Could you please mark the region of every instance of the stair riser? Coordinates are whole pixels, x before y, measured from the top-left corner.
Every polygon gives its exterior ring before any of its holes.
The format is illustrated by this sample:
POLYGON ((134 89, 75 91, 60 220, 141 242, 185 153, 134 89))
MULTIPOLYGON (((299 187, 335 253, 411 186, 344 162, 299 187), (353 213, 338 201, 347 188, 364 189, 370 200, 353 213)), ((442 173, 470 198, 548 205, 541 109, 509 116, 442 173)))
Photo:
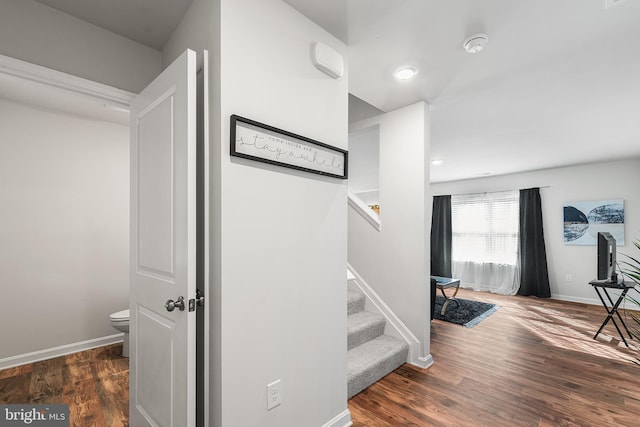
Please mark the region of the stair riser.
POLYGON ((362 293, 359 298, 356 299, 352 299, 348 301, 347 310, 348 308, 347 314, 349 315, 357 313, 364 310, 365 304, 365 297, 362 293))
POLYGON ((404 346, 401 351, 395 352, 384 359, 379 361, 374 365, 362 372, 349 379, 348 384, 348 397, 349 399, 361 391, 368 387, 405 363, 408 353, 408 346, 404 346))

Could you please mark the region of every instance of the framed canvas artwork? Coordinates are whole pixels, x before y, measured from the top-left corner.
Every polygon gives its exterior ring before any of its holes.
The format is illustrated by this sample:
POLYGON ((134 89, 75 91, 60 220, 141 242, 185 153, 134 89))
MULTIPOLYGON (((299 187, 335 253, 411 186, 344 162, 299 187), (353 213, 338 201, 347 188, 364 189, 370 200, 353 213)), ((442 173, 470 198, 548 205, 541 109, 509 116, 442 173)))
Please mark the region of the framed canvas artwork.
POLYGON ((624 245, 624 200, 602 200, 600 201, 581 201, 565 203, 563 207, 564 233, 564 243, 567 245, 597 245, 597 232, 608 232, 612 234, 618 245, 624 245))

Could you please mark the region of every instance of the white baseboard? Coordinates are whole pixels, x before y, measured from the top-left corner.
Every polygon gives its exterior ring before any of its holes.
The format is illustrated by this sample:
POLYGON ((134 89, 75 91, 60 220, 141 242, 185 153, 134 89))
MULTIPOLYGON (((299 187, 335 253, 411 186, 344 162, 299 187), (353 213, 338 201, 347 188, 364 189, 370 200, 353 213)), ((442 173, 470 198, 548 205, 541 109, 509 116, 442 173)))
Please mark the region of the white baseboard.
POLYGON ((91 349, 117 343, 123 341, 123 333, 94 339, 65 345, 61 346, 9 357, 0 360, 0 370, 49 359, 77 352, 91 349))
POLYGON ((349 427, 353 425, 351 418, 350 412, 347 408, 346 410, 339 414, 327 423, 322 426, 324 427, 349 427))
POLYGON ((431 354, 426 355, 428 356, 422 357, 418 357, 414 363, 411 363, 414 365, 421 368, 425 369, 430 367, 434 364, 434 360, 431 354))
POLYGON ((603 304, 597 299, 584 298, 572 296, 556 294, 552 294, 550 299, 554 299, 564 301, 580 303, 588 304, 593 305, 599 305, 603 304))

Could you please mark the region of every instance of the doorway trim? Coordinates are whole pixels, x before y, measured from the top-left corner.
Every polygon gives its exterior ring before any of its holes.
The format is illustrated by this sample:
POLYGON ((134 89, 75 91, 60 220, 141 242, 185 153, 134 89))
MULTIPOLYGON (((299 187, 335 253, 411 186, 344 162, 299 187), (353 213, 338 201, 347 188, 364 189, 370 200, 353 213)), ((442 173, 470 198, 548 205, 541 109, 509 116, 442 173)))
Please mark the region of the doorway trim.
MULTIPOLYGON (((136 94, 130 92, 24 61, 0 54, 0 81, 5 81, 27 85, 32 85, 39 90, 44 88, 53 90, 58 94, 73 95, 78 96, 83 100, 89 100, 105 107, 128 112, 130 104, 136 94)), ((0 359, 0 370, 31 363, 121 342, 123 334, 117 333, 111 335, 93 338, 84 341, 69 343, 54 347, 41 349, 0 359)), ((50 105, 54 106, 55 100, 50 105)))
POLYGON ((129 110, 129 106, 135 95, 134 93, 65 73, 3 55, 0 55, 0 77, 15 79, 22 81, 30 81, 51 87, 60 89, 102 102, 107 106, 129 110))

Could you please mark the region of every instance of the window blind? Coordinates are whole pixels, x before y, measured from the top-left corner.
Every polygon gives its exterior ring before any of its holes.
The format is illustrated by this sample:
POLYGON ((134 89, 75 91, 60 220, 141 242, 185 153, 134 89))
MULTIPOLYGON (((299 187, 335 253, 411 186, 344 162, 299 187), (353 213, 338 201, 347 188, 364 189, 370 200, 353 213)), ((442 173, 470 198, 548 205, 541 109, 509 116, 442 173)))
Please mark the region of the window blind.
POLYGON ((517 264, 519 228, 519 194, 516 190, 506 192, 453 196, 451 200, 452 210, 452 256, 454 260, 463 261, 484 262, 513 265, 517 264))
POLYGON ((460 278, 462 286, 484 291, 489 291, 504 294, 514 294, 519 286, 518 271, 519 229, 519 191, 514 191, 452 196, 451 201, 452 227, 452 268, 454 277, 460 278))

